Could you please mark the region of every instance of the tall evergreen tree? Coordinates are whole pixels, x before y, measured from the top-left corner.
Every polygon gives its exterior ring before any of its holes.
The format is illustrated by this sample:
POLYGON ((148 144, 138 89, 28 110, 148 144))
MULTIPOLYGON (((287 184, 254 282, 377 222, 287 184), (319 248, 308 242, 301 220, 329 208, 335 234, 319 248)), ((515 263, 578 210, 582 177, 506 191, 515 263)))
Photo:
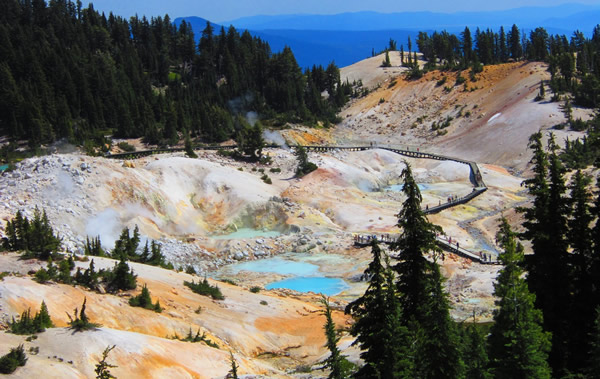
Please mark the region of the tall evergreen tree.
POLYGON ((443 287, 443 279, 438 265, 434 261, 431 265, 428 283, 428 293, 425 299, 425 319, 420 323, 417 342, 416 365, 416 377, 433 379, 440 378, 461 378, 464 369, 459 348, 456 326, 450 316, 450 306, 448 300, 448 296, 443 287))
POLYGON ((587 359, 587 353, 590 349, 590 337, 593 330, 596 302, 591 300, 595 297, 591 265, 593 254, 593 244, 591 224, 593 219, 590 209, 591 195, 587 188, 590 184, 590 179, 578 169, 573 178, 570 187, 570 202, 572 217, 569 223, 570 227, 568 238, 573 253, 568 255, 569 263, 573 270, 570 282, 570 291, 572 298, 572 303, 569 307, 567 332, 568 338, 569 361, 568 366, 572 372, 584 367, 587 359))
POLYGON ((489 362, 486 343, 486 339, 475 323, 466 326, 463 330, 463 338, 462 342, 463 348, 463 358, 465 366, 465 377, 471 379, 491 379, 492 375, 489 371, 489 362))
POLYGON ((548 156, 544 149, 542 141, 542 134, 539 132, 532 135, 529 140, 529 148, 534 152, 530 162, 532 165, 533 177, 524 181, 523 185, 527 187, 528 191, 534 198, 532 206, 528 208, 518 208, 519 212, 523 213, 524 220, 523 224, 525 231, 521 236, 527 240, 531 240, 534 255, 529 258, 527 266, 528 274, 528 283, 531 290, 538 295, 538 302, 542 302, 542 295, 544 290, 546 270, 544 266, 546 262, 545 255, 550 247, 547 222, 548 224, 550 201, 550 194, 549 185, 547 180, 548 170, 548 156))
POLYGON ((406 359, 409 341, 407 328, 400 324, 401 312, 395 289, 394 276, 389 268, 386 255, 381 250, 375 239, 372 246, 373 259, 362 276, 369 278, 369 285, 364 294, 346 307, 346 312, 352 315, 355 321, 351 329, 351 334, 356 337, 354 344, 358 344, 362 350, 361 357, 366 364, 355 374, 356 378, 390 378, 403 377, 402 373, 410 370, 410 362, 406 359))
POLYGON ((497 239, 504 250, 499 256, 499 260, 504 266, 501 270, 494 285, 494 295, 499 299, 495 302, 498 308, 494 311, 494 321, 489 338, 490 364, 494 378, 550 378, 551 372, 547 362, 547 354, 550 349, 550 333, 543 331, 541 326, 543 319, 542 313, 534 307, 535 295, 529 292, 527 284, 523 278, 523 270, 520 266, 523 260, 524 254, 523 246, 517 241, 506 219, 502 219, 497 239))
POLYGON ((397 274, 397 283, 403 314, 403 324, 407 325, 412 321, 420 322, 425 319, 424 299, 428 299, 428 277, 432 265, 425 259, 425 254, 432 252, 439 254, 440 250, 436 244, 436 233, 443 233, 440 227, 429 222, 421 208, 422 197, 409 164, 405 162, 406 166, 400 175, 404 182, 402 191, 407 198, 404 202, 399 214, 398 226, 401 231, 401 235, 390 248, 399 252, 399 262, 393 267, 397 274))
POLYGON ((421 209, 421 195, 410 166, 407 162, 401 176, 404 181, 403 192, 407 198, 400 211, 398 225, 401 229, 401 235, 391 247, 399 252, 399 263, 393 268, 397 273, 397 288, 402 311, 401 322, 416 338, 413 362, 414 375, 425 378, 454 377, 462 375, 463 367, 457 344, 458 342, 453 322, 450 317, 448 300, 442 286, 442 279, 437 262, 429 262, 424 255, 432 252, 435 257, 442 252, 436 245, 436 233, 443 232, 440 227, 429 222, 421 209))
POLYGON ((465 27, 464 31, 461 34, 461 44, 465 68, 472 60, 473 58, 473 45, 471 33, 468 27, 465 27))
POLYGON ((517 26, 514 23, 508 35, 508 48, 510 55, 510 57, 516 61, 520 60, 522 58, 523 52, 522 44, 521 43, 520 32, 517 26))
POLYGON ((565 305, 571 303, 571 294, 570 287, 572 276, 569 255, 569 248, 567 236, 568 230, 567 224, 570 211, 567 198, 565 194, 567 189, 564 176, 565 169, 558 155, 559 148, 555 141, 555 136, 551 133, 548 139, 549 159, 549 197, 550 205, 548 215, 548 230, 547 230, 549 249, 545 251, 535 251, 536 254, 543 254, 545 282, 539 283, 544 294, 539 306, 543 313, 544 319, 544 329, 552 333, 552 349, 550 355, 550 364, 556 374, 562 375, 565 371, 570 354, 568 347, 568 341, 570 337, 568 331, 568 323, 571 311, 565 305))
POLYGON ((344 366, 345 356, 342 355, 337 345, 339 338, 337 335, 335 325, 332 318, 332 314, 329 301, 324 295, 321 300, 321 301, 325 308, 322 312, 326 318, 326 322, 324 328, 327 341, 326 346, 330 352, 329 356, 325 361, 325 367, 329 368, 331 371, 328 378, 333 379, 342 379, 346 377, 345 367, 344 366))

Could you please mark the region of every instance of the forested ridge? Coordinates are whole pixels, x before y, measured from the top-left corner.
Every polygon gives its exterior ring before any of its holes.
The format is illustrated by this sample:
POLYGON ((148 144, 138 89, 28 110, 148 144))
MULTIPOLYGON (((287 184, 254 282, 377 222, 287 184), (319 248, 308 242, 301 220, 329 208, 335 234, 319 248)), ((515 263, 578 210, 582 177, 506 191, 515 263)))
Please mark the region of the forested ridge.
POLYGON ((177 28, 168 15, 149 19, 135 16, 128 20, 111 13, 107 16, 94 10, 93 5, 83 9, 81 1, 51 0, 0 0, 0 33, 0 132, 14 140, 28 140, 33 147, 62 138, 78 143, 92 140, 101 145, 105 134, 123 138, 145 137, 146 142, 154 144, 174 144, 183 136, 189 134, 206 142, 219 142, 231 137, 246 124, 240 117, 253 110, 269 122, 281 124, 288 121, 312 123, 334 121, 339 107, 345 103, 351 91, 350 85, 341 83, 338 68, 332 63, 327 68, 315 67, 303 73, 289 48, 274 54, 267 43, 245 32, 240 33, 232 27, 215 31, 209 23, 196 46, 191 26, 183 21, 177 28), (326 99, 322 97, 323 90, 329 93, 326 99))

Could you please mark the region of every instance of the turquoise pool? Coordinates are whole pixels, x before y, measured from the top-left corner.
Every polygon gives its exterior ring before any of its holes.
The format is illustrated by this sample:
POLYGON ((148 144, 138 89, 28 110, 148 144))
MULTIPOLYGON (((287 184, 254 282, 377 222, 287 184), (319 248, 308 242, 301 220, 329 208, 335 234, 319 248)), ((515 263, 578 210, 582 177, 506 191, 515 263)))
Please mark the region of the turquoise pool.
POLYGON ((242 271, 247 271, 263 273, 272 273, 293 276, 286 279, 270 283, 265 286, 266 289, 281 288, 285 288, 301 292, 307 292, 322 293, 326 295, 335 295, 349 288, 346 282, 340 278, 335 278, 323 277, 318 265, 303 261, 299 261, 277 257, 264 259, 233 264, 223 268, 222 273, 226 273, 230 275, 236 275, 242 271))
POLYGON ((301 292, 309 292, 321 293, 328 296, 337 294, 349 288, 349 287, 343 279, 338 278, 316 277, 295 277, 271 283, 265 286, 266 289, 283 288, 289 289, 301 292))

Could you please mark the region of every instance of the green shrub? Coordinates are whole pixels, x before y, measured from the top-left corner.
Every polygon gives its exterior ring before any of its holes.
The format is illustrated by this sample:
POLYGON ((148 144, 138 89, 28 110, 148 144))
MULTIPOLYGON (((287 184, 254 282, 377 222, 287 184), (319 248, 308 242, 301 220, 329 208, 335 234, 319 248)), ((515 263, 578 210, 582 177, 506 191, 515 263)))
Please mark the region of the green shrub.
POLYGON ((260 303, 262 305, 268 305, 268 302, 264 300, 261 300, 260 303))
POLYGON ((92 323, 88 318, 85 312, 86 308, 86 299, 85 297, 82 305, 81 310, 78 314, 78 308, 75 308, 74 312, 73 317, 68 313, 67 314, 70 320, 69 325, 75 332, 88 331, 86 330, 96 329, 102 325, 96 323, 92 323))
POLYGON ((225 298, 217 286, 211 286, 205 277, 202 282, 195 283, 193 280, 192 282, 184 281, 183 284, 191 289, 195 293, 205 296, 209 296, 216 300, 224 300, 225 298))
POLYGON ((190 327, 188 334, 185 338, 179 338, 176 333, 173 337, 173 338, 181 341, 195 343, 199 342, 203 342, 207 345, 214 348, 219 348, 218 345, 207 338, 205 333, 204 332, 201 336, 199 328, 197 332, 194 336, 190 327))
POLYGON ((120 141, 117 145, 122 151, 127 152, 135 152, 136 150, 136 148, 132 145, 127 142, 123 141, 121 143, 120 141))
POLYGON ((254 286, 250 288, 250 292, 255 293, 259 293, 261 290, 261 288, 257 286, 254 286))
POLYGON ((142 289, 142 292, 138 295, 129 299, 129 304, 134 307, 140 307, 145 309, 152 310, 158 313, 162 312, 163 308, 160 305, 159 300, 154 304, 152 303, 151 296, 146 284, 145 283, 142 289))
POLYGON ((238 284, 234 281, 230 279, 225 278, 227 279, 222 279, 219 281, 226 283, 237 286, 238 284))
POLYGON ((264 174, 261 178, 264 183, 268 184, 272 184, 272 180, 270 178, 267 174, 264 174))
POLYGON ((14 372, 17 368, 26 364, 27 358, 25 354, 23 345, 22 344, 15 348, 11 348, 10 352, 4 356, 0 357, 0 374, 10 374, 14 372))
POLYGON ((447 80, 447 78, 448 77, 444 76, 439 80, 437 81, 436 86, 441 86, 445 84, 447 80))
POLYGON ((466 81, 466 80, 461 74, 457 74, 459 75, 457 76, 455 85, 460 85, 465 83, 466 81))
POLYGON ((272 173, 280 173, 281 171, 281 169, 279 168, 270 168, 270 170, 268 170, 272 173))
POLYGON ((42 301, 40 310, 34 317, 31 317, 30 308, 22 313, 20 319, 16 322, 13 316, 12 322, 8 324, 11 333, 22 335, 44 332, 46 328, 54 327, 46 305, 44 301, 42 301))

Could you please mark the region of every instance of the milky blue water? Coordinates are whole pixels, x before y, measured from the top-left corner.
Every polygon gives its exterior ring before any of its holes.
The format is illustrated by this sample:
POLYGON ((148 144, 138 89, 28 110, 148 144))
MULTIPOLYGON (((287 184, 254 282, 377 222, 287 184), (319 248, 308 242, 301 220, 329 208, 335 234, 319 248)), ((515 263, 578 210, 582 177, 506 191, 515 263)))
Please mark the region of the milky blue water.
POLYGON ((229 234, 221 235, 214 235, 210 238, 217 239, 253 239, 259 237, 277 237, 281 235, 281 232, 277 231, 268 231, 270 230, 265 231, 256 229, 248 228, 239 228, 237 231, 229 234))
POLYGON ((306 262, 296 261, 286 259, 279 257, 270 258, 233 264, 226 267, 225 269, 228 274, 237 274, 241 271, 248 271, 266 273, 274 273, 284 275, 290 275, 294 277, 283 280, 267 284, 265 289, 282 288, 286 288, 301 292, 307 292, 322 293, 326 295, 336 295, 349 287, 343 279, 323 277, 317 265, 306 262))
POLYGON ((284 275, 311 276, 318 274, 319 267, 313 264, 288 260, 277 257, 239 263, 228 266, 228 270, 235 274, 242 270, 247 271, 273 273, 284 275))
POLYGON ((267 289, 284 288, 302 292, 308 292, 321 293, 328 296, 337 294, 349 288, 349 287, 343 279, 337 278, 315 277, 295 277, 268 284, 264 287, 267 289))
POLYGON ((8 164, 4 164, 6 165, 0 165, 0 172, 4 171, 9 168, 8 164))

